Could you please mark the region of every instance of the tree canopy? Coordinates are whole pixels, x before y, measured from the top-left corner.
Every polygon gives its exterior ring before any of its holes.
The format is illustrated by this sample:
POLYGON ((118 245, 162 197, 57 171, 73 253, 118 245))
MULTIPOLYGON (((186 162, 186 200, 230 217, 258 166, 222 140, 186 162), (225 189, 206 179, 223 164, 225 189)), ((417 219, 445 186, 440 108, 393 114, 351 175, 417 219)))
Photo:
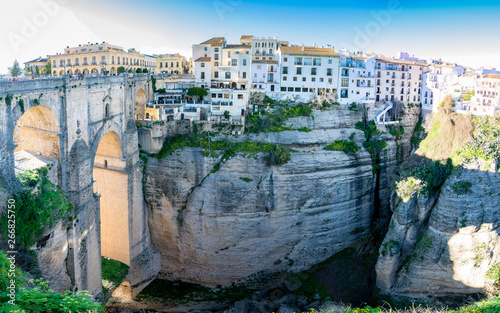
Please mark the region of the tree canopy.
POLYGON ((21 72, 21 70, 18 63, 17 59, 16 59, 13 64, 13 68, 12 66, 10 73, 13 78, 20 76, 21 72))
POLYGON ((126 71, 125 67, 121 66, 119 67, 118 67, 117 71, 119 74, 123 73, 127 72, 126 71))
POLYGON ((192 97, 196 97, 200 99, 204 99, 202 98, 208 95, 208 94, 207 90, 203 89, 205 88, 197 87, 192 87, 188 89, 187 95, 192 97))

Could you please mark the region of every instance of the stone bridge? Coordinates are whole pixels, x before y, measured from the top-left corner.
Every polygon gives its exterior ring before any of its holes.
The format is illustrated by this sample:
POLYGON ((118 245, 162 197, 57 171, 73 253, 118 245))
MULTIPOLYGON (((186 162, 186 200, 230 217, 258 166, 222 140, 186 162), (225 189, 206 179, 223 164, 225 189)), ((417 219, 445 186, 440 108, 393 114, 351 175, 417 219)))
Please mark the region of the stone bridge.
POLYGON ((123 262, 132 267, 128 278, 131 285, 136 285, 154 276, 159 270, 159 257, 150 244, 142 187, 142 175, 138 147, 138 133, 134 118, 134 105, 144 103, 153 97, 152 87, 149 76, 130 77, 124 75, 109 77, 92 77, 81 80, 72 80, 68 77, 0 83, 0 167, 2 176, 13 178, 18 152, 35 159, 44 158, 54 164, 51 170, 55 172, 53 180, 66 192, 75 206, 74 219, 67 232, 67 251, 65 263, 73 285, 80 290, 87 290, 95 296, 101 295, 101 255, 123 262))

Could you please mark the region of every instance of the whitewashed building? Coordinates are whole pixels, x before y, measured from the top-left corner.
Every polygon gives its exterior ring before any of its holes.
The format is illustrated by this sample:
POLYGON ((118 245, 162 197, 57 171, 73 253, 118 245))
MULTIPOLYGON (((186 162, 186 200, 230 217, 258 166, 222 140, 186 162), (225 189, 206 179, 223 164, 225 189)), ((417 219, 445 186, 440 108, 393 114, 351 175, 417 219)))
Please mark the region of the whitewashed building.
POLYGON ((377 57, 375 61, 376 83, 376 101, 387 101, 418 104, 421 102, 421 98, 423 75, 423 70, 426 68, 427 64, 422 62, 399 60, 385 57, 377 57))
POLYGON ((336 98, 339 78, 340 54, 330 48, 309 47, 301 46, 280 46, 278 52, 281 71, 280 82, 280 99, 295 99, 299 101, 307 102, 321 96, 326 96, 336 98))
POLYGON ((338 102, 343 104, 350 103, 374 103, 376 98, 375 91, 375 57, 357 56, 353 56, 346 52, 341 52, 340 57, 339 84, 338 102))

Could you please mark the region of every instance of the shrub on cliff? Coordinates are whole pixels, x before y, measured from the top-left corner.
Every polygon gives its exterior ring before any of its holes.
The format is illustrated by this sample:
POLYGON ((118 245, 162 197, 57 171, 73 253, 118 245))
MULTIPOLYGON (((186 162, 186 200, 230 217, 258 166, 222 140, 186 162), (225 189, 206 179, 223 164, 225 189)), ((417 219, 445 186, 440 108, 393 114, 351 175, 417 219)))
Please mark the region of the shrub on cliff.
POLYGON ((270 166, 274 165, 278 165, 279 166, 284 164, 288 162, 291 158, 289 149, 281 145, 273 145, 266 157, 267 162, 270 166))
MULTIPOLYGON (((24 247, 29 247, 39 241, 46 230, 54 226, 55 223, 60 220, 69 220, 71 216, 71 211, 74 206, 68 199, 66 195, 61 191, 59 187, 54 185, 48 180, 47 175, 48 171, 46 167, 21 173, 17 177, 22 187, 21 191, 15 198, 15 217, 17 221, 23 221, 16 223, 16 239, 19 244, 24 247)), ((0 224, 2 228, 2 235, 8 237, 8 211, 0 218, 0 224)))
POLYGON ((361 148, 355 143, 351 141, 341 140, 337 140, 332 143, 328 145, 324 148, 324 150, 337 151, 342 151, 346 153, 347 154, 355 153, 361 148))

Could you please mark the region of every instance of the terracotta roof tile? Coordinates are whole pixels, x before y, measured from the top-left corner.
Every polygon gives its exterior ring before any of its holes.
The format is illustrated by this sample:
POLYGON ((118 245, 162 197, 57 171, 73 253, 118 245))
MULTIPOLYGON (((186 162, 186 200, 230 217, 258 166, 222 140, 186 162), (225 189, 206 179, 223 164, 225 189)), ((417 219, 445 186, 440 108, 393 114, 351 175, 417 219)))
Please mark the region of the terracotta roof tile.
POLYGON ((193 62, 211 62, 211 57, 201 57, 197 59, 193 62))
POLYGON ((297 46, 293 46, 285 47, 287 46, 284 46, 280 47, 282 54, 301 54, 316 55, 335 56, 339 56, 339 53, 329 48, 309 47, 297 46))
POLYGON ((214 46, 223 46, 225 39, 224 37, 214 37, 206 41, 201 43, 202 44, 208 44, 214 46))

